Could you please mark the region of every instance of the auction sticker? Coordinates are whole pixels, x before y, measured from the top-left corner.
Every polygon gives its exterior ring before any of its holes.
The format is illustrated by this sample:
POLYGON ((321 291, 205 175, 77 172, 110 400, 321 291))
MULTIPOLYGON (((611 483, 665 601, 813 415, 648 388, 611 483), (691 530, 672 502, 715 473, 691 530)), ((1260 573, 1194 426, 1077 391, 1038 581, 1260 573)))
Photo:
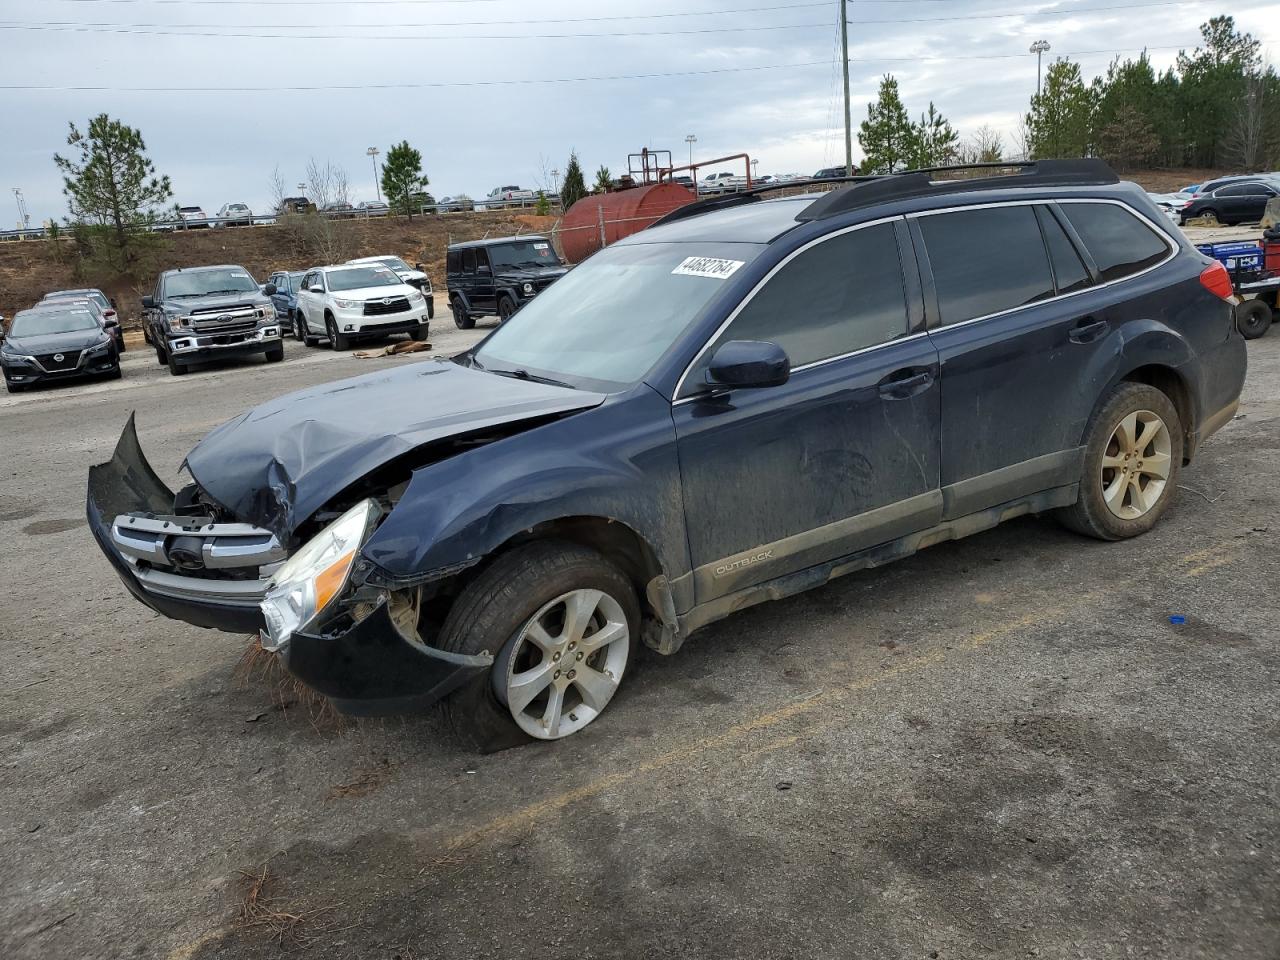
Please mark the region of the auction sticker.
POLYGON ((687 275, 723 279, 727 278, 744 265, 745 261, 704 257, 688 257, 683 261, 672 271, 672 275, 687 275))

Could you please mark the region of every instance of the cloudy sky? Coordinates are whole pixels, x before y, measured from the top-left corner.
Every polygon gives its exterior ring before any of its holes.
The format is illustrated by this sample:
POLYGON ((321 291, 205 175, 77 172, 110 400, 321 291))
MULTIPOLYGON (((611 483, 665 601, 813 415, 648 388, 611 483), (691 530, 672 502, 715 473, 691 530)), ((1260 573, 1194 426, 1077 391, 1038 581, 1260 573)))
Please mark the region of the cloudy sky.
MULTIPOLYGON (((11 187, 22 188, 34 223, 66 212, 52 155, 65 147, 67 124, 104 111, 141 129, 158 170, 172 177, 177 200, 213 211, 226 201, 243 201, 262 211, 270 204, 269 178, 277 165, 290 186, 301 180, 310 157, 344 166, 358 201, 375 195, 367 147, 407 140, 422 151, 435 196, 466 192, 478 198, 500 183, 536 186, 576 148, 590 176, 599 164, 625 170, 627 154, 647 144, 687 158, 686 134, 696 134, 695 158, 747 151, 759 159, 758 172, 811 172, 843 159, 836 0, 650 0, 643 4, 611 0, 90 0, 3 0, 0 4, 0 187, 0 225, 17 221, 11 187)), ((1009 135, 1035 86, 1036 63, 1027 46, 1042 37, 1093 75, 1117 54, 1133 56, 1146 47, 1158 68, 1195 46, 1201 21, 1228 11, 1273 54, 1280 51, 1280 3, 1095 0, 855 0, 849 4, 851 79, 855 128, 885 71, 896 75, 913 116, 933 101, 964 135, 986 122, 1009 135)))

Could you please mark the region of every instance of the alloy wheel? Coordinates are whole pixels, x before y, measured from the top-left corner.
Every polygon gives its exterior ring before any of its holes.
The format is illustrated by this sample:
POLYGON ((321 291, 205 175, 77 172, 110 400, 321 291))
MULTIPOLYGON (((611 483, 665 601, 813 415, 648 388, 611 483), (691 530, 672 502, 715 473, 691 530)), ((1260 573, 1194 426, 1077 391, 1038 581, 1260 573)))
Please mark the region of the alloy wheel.
POLYGON ((516 723, 531 737, 548 740, 562 738, 582 729, 602 712, 616 692, 628 660, 630 633, 624 610, 615 598, 598 589, 577 589, 553 599, 532 616, 514 640, 500 691, 516 723))
POLYGON ((1153 509, 1164 494, 1171 468, 1171 436, 1163 418, 1149 410, 1141 410, 1125 415, 1114 428, 1101 462, 1101 475, 1103 499, 1111 513, 1124 520, 1138 519, 1153 509))

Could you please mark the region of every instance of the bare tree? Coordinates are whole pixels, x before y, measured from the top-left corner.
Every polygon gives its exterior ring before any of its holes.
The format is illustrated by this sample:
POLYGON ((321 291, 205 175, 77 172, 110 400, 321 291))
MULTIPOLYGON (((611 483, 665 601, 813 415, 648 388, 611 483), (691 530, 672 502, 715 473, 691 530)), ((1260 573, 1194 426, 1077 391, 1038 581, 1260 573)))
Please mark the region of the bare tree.
POLYGON ((1008 158, 1015 161, 1024 161, 1033 159, 1031 145, 1031 135, 1026 115, 1020 115, 1017 126, 1013 135, 1013 145, 1016 151, 1015 156, 1008 158))
POLYGON ((349 179, 345 169, 328 161, 321 163, 313 158, 307 163, 306 180, 311 200, 320 210, 337 203, 350 203, 350 190, 349 179))
POLYGON ((272 200, 274 209, 279 210, 281 207, 286 196, 286 187, 284 179, 277 165, 274 169, 269 180, 272 200))
POLYGON ((1254 74, 1247 77, 1244 91, 1236 105, 1228 124, 1223 143, 1223 155, 1230 165, 1246 170, 1256 170, 1265 165, 1266 142, 1265 85, 1260 77, 1254 74))

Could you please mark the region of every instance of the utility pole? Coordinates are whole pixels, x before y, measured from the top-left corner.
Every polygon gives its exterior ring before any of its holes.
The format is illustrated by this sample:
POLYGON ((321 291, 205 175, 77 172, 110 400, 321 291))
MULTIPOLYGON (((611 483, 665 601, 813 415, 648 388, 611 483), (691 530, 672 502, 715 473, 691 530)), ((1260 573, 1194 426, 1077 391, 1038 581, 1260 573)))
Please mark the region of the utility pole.
POLYGON ((21 188, 13 188, 13 192, 16 202, 19 215, 19 220, 18 225, 20 229, 25 229, 29 227, 30 223, 30 217, 25 206, 25 202, 21 188))
POLYGON ((1041 60, 1043 53, 1050 51, 1050 44, 1044 40, 1037 40, 1030 46, 1029 51, 1036 54, 1037 58, 1037 77, 1036 96, 1039 97, 1041 93, 1041 60))
POLYGON ((380 152, 377 147, 371 146, 367 149, 366 154, 371 158, 373 167, 376 197, 378 201, 381 201, 380 186, 378 174, 378 167, 376 158, 380 152))
POLYGON ((840 14, 844 107, 845 147, 846 160, 845 167, 845 176, 853 176, 851 117, 849 71, 847 0, 839 0, 840 6, 840 14))

